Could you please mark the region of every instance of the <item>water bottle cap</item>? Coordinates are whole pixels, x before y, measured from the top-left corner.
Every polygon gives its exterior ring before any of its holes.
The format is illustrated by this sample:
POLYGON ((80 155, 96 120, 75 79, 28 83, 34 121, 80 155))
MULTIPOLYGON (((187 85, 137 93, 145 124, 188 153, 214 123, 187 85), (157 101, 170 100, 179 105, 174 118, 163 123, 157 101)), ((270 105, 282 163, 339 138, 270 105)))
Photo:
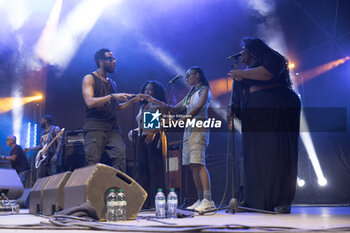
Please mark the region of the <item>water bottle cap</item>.
POLYGON ((111 193, 111 192, 115 192, 115 190, 116 189, 112 188, 108 191, 111 193))
POLYGON ((123 192, 123 189, 120 188, 118 191, 119 193, 123 192))
POLYGON ((174 192, 175 190, 175 188, 169 188, 171 189, 169 190, 174 192))
POLYGON ((162 192, 162 188, 158 188, 158 192, 162 192))

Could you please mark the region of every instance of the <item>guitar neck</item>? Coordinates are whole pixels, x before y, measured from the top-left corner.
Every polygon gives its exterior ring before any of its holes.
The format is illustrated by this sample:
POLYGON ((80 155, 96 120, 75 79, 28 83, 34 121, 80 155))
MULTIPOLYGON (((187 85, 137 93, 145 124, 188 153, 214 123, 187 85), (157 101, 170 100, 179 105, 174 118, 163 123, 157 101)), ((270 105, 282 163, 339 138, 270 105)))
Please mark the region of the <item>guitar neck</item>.
POLYGON ((63 134, 64 130, 64 128, 59 132, 61 133, 58 133, 55 137, 46 147, 43 151, 43 154, 45 154, 52 144, 63 134))

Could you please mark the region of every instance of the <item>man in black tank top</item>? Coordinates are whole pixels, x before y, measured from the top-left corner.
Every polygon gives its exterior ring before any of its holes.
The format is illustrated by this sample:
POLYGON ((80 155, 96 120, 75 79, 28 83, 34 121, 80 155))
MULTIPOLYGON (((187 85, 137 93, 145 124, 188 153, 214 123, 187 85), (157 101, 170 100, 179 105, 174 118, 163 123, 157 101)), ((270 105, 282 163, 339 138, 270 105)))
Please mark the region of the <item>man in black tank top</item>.
POLYGON ((107 77, 107 73, 114 73, 116 64, 116 59, 110 50, 106 49, 101 49, 95 53, 95 61, 98 69, 90 74, 86 75, 83 79, 82 86, 82 94, 86 105, 84 125, 84 148, 87 165, 93 164, 101 162, 103 155, 107 155, 110 165, 120 170, 125 172, 126 168, 126 164, 125 145, 121 135, 117 118, 117 111, 125 108, 138 101, 139 101, 139 97, 133 94, 121 93, 116 93, 116 83, 107 77), (119 105, 119 101, 127 101, 124 103, 119 105), (128 101, 132 96, 133 98, 128 101))

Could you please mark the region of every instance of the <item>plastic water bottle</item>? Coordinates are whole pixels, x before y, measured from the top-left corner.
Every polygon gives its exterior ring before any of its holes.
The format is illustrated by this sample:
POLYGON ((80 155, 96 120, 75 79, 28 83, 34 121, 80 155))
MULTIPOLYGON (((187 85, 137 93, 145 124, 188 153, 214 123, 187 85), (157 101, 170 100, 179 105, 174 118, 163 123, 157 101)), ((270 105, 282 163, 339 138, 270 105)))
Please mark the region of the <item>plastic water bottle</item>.
POLYGON ((110 189, 109 193, 107 197, 106 204, 107 209, 106 218, 107 222, 113 222, 117 221, 116 216, 117 200, 117 196, 115 192, 115 189, 110 189))
POLYGON ((126 206, 127 204, 125 195, 122 188, 118 190, 117 199, 117 207, 116 214, 117 212, 116 220, 119 221, 125 221, 126 219, 126 206))
POLYGON ((165 206, 165 195, 163 193, 161 187, 160 189, 159 187, 158 192, 155 197, 156 214, 156 218, 160 219, 164 219, 166 217, 165 206))
POLYGON ((167 218, 177 218, 177 206, 178 202, 177 195, 174 188, 171 188, 167 198, 167 218))

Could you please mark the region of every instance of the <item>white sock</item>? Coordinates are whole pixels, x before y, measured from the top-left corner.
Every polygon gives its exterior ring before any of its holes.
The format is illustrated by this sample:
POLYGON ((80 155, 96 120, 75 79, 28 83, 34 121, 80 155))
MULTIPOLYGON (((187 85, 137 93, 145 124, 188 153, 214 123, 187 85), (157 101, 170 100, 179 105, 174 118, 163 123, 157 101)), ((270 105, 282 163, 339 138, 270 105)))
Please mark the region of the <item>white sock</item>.
POLYGON ((197 192, 198 198, 198 200, 202 200, 203 198, 203 192, 197 192))
POLYGON ((211 192, 208 190, 204 190, 203 193, 203 198, 208 200, 211 201, 211 192))

